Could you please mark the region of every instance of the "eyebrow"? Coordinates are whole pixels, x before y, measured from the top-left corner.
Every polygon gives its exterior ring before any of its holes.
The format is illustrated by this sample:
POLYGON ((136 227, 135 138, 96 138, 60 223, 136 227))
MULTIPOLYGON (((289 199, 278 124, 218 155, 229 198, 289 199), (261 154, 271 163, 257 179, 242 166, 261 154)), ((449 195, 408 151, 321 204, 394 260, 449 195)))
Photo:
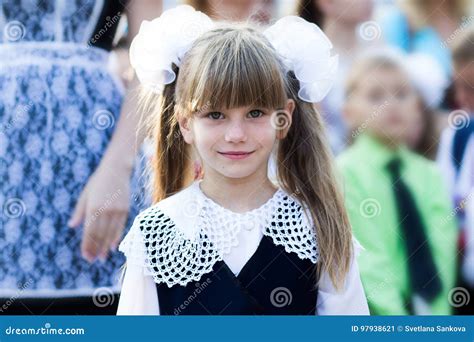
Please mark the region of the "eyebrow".
MULTIPOLYGON (((204 110, 202 108, 194 113, 203 113, 220 112, 224 113, 229 111, 230 109, 234 109, 232 108, 208 108, 204 110)), ((252 110, 267 110, 269 109, 261 106, 254 105, 256 106, 250 106, 244 107, 246 112, 248 112, 252 110)))

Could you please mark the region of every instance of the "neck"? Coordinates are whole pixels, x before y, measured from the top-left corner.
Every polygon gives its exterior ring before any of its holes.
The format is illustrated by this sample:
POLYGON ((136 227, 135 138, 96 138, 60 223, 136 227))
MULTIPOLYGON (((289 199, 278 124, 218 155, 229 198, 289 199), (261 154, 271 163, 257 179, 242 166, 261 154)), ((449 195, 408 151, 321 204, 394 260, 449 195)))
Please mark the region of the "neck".
POLYGON ((235 212, 244 212, 252 210, 259 207, 269 200, 275 193, 275 187, 268 178, 267 173, 267 168, 263 169, 245 178, 230 178, 217 173, 213 170, 204 170, 204 178, 200 184, 200 188, 206 196, 225 208, 235 212))
POLYGON ((344 23, 336 18, 326 18, 324 22, 323 29, 326 34, 333 44, 337 52, 341 53, 352 50, 357 44, 356 29, 356 25, 348 23, 344 23))

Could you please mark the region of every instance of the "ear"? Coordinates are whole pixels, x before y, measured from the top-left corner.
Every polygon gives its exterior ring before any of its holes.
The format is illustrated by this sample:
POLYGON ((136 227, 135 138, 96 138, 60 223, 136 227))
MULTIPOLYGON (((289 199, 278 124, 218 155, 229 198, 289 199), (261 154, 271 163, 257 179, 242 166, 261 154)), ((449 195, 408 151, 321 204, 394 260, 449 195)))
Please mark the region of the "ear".
POLYGON ((193 132, 191 126, 191 120, 190 118, 179 115, 178 117, 179 117, 178 121, 179 127, 184 139, 187 144, 193 144, 194 140, 193 132))
POLYGON ((274 126, 277 131, 277 139, 284 139, 287 135, 292 123, 292 116, 296 106, 295 101, 289 98, 283 110, 279 110, 275 112, 272 118, 274 126))

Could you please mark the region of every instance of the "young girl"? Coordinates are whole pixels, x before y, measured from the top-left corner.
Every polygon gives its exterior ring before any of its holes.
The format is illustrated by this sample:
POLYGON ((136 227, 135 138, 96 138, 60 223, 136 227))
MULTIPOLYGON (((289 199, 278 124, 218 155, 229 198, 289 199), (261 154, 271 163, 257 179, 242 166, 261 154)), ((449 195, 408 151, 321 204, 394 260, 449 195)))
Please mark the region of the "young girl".
POLYGON ((166 12, 152 23, 145 22, 132 46, 131 59, 141 81, 161 94, 158 101, 152 96, 145 99, 148 108, 158 105, 157 115, 154 195, 157 203, 140 214, 119 248, 128 257, 118 314, 187 315, 284 314, 369 314, 353 251, 351 231, 341 196, 335 183, 320 117, 308 101, 318 101, 327 92, 333 73, 334 57, 330 56, 330 43, 318 28, 297 17, 285 17, 262 34, 251 28, 236 26, 215 27, 208 17, 189 6, 180 6, 166 12), (278 184, 272 184, 267 175, 267 165, 272 151, 276 151, 278 184), (203 173, 202 180, 193 182, 193 166, 192 149, 200 156, 203 173), (309 60, 306 54, 316 52, 319 59, 309 60), (308 39, 299 45, 297 36, 303 34, 308 39))

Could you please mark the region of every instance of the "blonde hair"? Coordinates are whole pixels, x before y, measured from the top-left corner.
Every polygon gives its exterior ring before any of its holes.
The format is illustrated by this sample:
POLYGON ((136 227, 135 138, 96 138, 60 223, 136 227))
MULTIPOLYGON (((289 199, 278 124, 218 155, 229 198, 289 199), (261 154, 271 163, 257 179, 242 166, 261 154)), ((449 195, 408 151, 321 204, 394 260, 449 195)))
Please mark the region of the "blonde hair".
POLYGON ((212 108, 231 108, 253 105, 266 108, 283 109, 289 98, 295 100, 295 108, 286 137, 279 141, 277 151, 277 177, 280 187, 292 194, 308 208, 314 223, 318 240, 320 256, 316 272, 327 271, 334 285, 339 289, 349 269, 352 252, 352 235, 342 196, 338 189, 332 168, 332 160, 326 140, 321 117, 310 103, 303 102, 297 96, 299 84, 293 73, 284 73, 282 64, 275 51, 265 37, 253 28, 237 25, 214 29, 198 39, 184 57, 175 82, 166 86, 159 100, 148 95, 142 100, 154 122, 154 134, 156 149, 153 162, 154 170, 153 201, 159 201, 179 191, 192 182, 193 176, 190 147, 186 145, 179 128, 178 117, 182 115, 191 117, 193 113, 212 108))
POLYGON ((346 98, 350 96, 360 83, 361 81, 370 79, 371 73, 381 69, 399 70, 401 72, 405 72, 405 70, 397 59, 392 56, 390 51, 383 49, 375 49, 359 56, 352 65, 347 76, 345 84, 345 92, 346 98))

